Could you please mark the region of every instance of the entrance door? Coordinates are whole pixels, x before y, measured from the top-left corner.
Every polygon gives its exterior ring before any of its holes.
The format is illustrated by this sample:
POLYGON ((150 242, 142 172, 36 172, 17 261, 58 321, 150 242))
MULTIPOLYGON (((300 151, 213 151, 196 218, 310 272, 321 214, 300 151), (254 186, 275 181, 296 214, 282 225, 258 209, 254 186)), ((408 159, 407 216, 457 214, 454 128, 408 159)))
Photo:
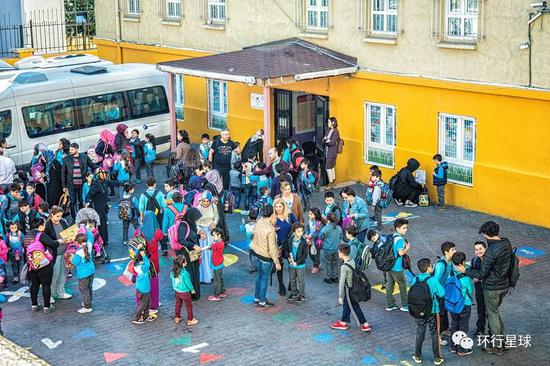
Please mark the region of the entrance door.
POLYGON ((291 91, 276 89, 274 98, 275 104, 275 140, 277 143, 282 140, 285 140, 292 136, 292 93, 291 91))
POLYGON ((316 96, 316 103, 315 126, 315 137, 314 135, 316 150, 316 155, 318 159, 319 165, 319 171, 321 179, 320 185, 325 185, 328 180, 325 169, 325 150, 324 139, 326 123, 329 117, 329 98, 322 96, 316 96))

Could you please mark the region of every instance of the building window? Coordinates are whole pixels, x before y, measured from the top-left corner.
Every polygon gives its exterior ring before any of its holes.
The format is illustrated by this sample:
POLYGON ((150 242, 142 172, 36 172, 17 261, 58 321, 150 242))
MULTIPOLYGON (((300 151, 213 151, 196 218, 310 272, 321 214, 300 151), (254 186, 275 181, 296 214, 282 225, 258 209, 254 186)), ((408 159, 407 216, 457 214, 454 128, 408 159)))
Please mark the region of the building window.
POLYGON ((329 0, 307 0, 307 29, 326 31, 328 29, 329 5, 329 0))
POLYGON ((448 38, 467 39, 473 39, 477 38, 478 28, 478 0, 446 0, 445 25, 445 33, 448 38))
POLYGON ((175 104, 175 108, 176 118, 180 120, 184 119, 184 75, 175 75, 174 92, 175 104))
POLYGON ((449 164, 449 168, 447 173, 449 181, 461 184, 469 185, 473 185, 473 166, 475 158, 475 143, 476 145, 475 122, 475 118, 446 114, 440 113, 439 118, 439 152, 449 164))
POLYGON ((374 34, 393 35, 397 35, 397 22, 398 0, 372 0, 371 17, 372 17, 371 22, 372 27, 371 32, 374 34))
POLYGON ((12 131, 12 122, 11 111, 7 110, 3 111, 0 111, 0 137, 1 137, 5 138, 10 136, 12 131))
POLYGON ((209 95, 209 113, 208 128, 212 129, 221 130, 227 127, 227 113, 228 109, 227 98, 227 82, 218 80, 209 80, 209 85, 208 89, 209 95))
POLYGON ((127 0, 127 14, 136 16, 141 14, 140 0, 127 0))
POLYGON ((366 109, 365 114, 365 155, 364 159, 366 163, 380 165, 392 168, 394 167, 394 151, 396 143, 396 110, 394 106, 367 102, 365 105, 366 109))
POLYGON ((226 19, 226 0, 208 0, 208 20, 215 23, 224 23, 226 19))
POLYGON ((181 8, 181 0, 165 0, 165 19, 172 20, 174 19, 177 20, 181 19, 182 15, 181 8))

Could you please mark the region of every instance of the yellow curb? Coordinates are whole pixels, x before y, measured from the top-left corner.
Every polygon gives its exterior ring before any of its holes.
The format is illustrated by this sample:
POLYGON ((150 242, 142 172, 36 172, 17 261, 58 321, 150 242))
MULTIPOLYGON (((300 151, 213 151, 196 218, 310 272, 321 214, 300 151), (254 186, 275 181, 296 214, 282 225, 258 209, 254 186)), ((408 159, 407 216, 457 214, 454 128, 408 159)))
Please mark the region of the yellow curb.
POLYGON ((41 359, 37 356, 26 349, 12 342, 6 338, 0 335, 0 365, 20 365, 43 366, 51 366, 49 363, 41 359))

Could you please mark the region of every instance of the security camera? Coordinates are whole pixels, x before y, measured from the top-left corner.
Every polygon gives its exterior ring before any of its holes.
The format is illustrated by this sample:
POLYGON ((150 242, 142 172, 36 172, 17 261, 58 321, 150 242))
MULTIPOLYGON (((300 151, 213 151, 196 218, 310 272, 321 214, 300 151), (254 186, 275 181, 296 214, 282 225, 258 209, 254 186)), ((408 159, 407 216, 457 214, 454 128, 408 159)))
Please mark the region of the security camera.
POLYGON ((545 9, 547 6, 547 1, 540 1, 536 2, 531 2, 530 5, 533 9, 540 10, 545 9))
POLYGON ((530 41, 529 43, 528 41, 523 43, 519 46, 520 50, 524 50, 529 48, 530 46, 530 41))

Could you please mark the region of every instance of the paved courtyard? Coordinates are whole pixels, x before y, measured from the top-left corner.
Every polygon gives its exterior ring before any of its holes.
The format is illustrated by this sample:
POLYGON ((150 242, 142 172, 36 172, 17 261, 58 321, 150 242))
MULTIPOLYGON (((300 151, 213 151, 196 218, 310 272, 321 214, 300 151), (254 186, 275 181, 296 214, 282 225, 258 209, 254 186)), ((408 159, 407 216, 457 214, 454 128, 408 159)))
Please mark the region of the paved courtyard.
MULTIPOLYGON (((332 331, 328 325, 341 317, 341 307, 337 306, 337 285, 323 283, 323 273, 306 275, 306 294, 310 301, 299 306, 289 304, 277 294, 277 285, 270 287, 268 297, 277 304, 270 310, 259 310, 252 305, 255 274, 249 274, 248 256, 242 252, 246 247, 243 234, 239 232, 240 215, 235 214, 227 218, 231 228, 231 245, 225 253, 238 256, 238 261, 224 270, 228 298, 216 304, 207 300, 212 285, 202 285, 203 297, 193 306, 200 325, 191 328, 173 323, 174 298, 169 279, 171 258, 161 258, 161 305, 157 321, 140 325, 131 324, 135 307, 133 286, 118 280, 127 261, 97 266, 95 278, 105 280, 105 285, 94 292, 94 312, 83 315, 76 313, 81 301, 74 278, 67 281, 67 288, 75 294, 71 300, 58 300, 54 314, 31 313, 28 291, 20 299, 2 304, 4 311, 3 330, 7 338, 54 365, 98 365, 108 363, 114 365, 282 365, 412 365, 415 329, 413 319, 406 313, 385 311, 385 295, 375 289, 371 300, 362 306, 373 331, 364 335, 355 325, 346 331, 332 331)), ((530 346, 513 348, 500 357, 483 354, 477 346, 473 354, 462 358, 450 353, 444 346, 443 356, 449 365, 547 365, 550 354, 549 312, 550 268, 549 254, 550 230, 518 223, 496 217, 455 208, 440 213, 433 208, 404 208, 393 205, 385 211, 388 220, 398 214, 411 216, 408 238, 414 248, 410 253, 413 263, 424 255, 435 260, 441 243, 446 240, 455 242, 459 250, 465 251, 470 260, 480 224, 491 218, 501 224, 502 236, 508 237, 519 250, 522 257, 521 279, 516 289, 505 300, 502 309, 507 331, 523 344, 530 335, 530 346)), ((111 254, 113 259, 127 257, 126 249, 121 243, 121 224, 113 208, 110 215, 111 254)), ((383 276, 374 268, 369 268, 368 274, 373 285, 380 284, 383 276)), ((432 364, 433 359, 426 339, 424 351, 424 364, 432 364)), ((312 206, 321 205, 322 196, 321 192, 314 194, 312 206)), ((357 190, 363 195, 364 189, 358 186, 357 190)), ((476 315, 469 323, 474 327, 476 315)), ((390 223, 384 229, 390 230, 390 223)))

